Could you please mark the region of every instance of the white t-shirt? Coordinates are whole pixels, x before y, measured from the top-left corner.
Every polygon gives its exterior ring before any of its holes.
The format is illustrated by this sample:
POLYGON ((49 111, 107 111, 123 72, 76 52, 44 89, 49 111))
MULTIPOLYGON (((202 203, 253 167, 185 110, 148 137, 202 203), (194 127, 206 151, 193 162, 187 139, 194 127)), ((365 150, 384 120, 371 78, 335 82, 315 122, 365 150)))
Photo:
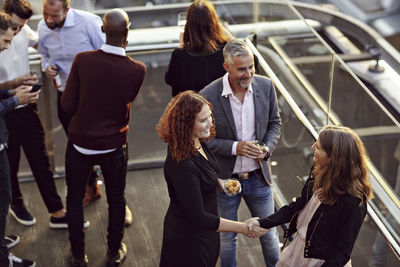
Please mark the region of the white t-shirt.
POLYGON ((38 35, 26 24, 17 35, 13 39, 9 48, 1 53, 0 54, 0 83, 2 83, 22 76, 30 72, 29 63, 28 50, 29 46, 33 46, 37 44, 38 40, 38 35))

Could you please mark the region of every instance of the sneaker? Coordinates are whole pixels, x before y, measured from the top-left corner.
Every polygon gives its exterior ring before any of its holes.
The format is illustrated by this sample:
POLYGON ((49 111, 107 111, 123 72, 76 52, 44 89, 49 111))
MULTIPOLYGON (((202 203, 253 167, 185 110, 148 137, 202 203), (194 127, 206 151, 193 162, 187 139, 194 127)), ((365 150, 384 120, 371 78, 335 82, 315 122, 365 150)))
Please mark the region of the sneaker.
POLYGON ((86 256, 85 254, 83 259, 78 259, 71 255, 70 260, 69 259, 70 266, 75 267, 87 267, 88 261, 87 254, 86 256))
POLYGON ((8 258, 9 262, 9 266, 14 267, 32 267, 36 266, 35 262, 17 257, 11 253, 10 252, 8 258))
POLYGON ((126 226, 130 226, 133 222, 133 216, 131 211, 128 206, 127 204, 125 208, 126 210, 124 225, 126 226))
POLYGON ((26 208, 24 204, 20 205, 11 205, 10 208, 10 212, 13 217, 20 223, 24 225, 29 226, 33 225, 36 223, 36 219, 30 213, 26 208))
POLYGON ((21 238, 17 235, 7 235, 9 236, 5 236, 5 242, 8 249, 9 249, 15 246, 19 243, 20 239, 21 238))
POLYGON ((119 266, 122 261, 126 258, 127 250, 126 246, 125 244, 121 242, 121 244, 120 248, 117 253, 113 256, 108 255, 107 266, 108 267, 110 267, 119 266))
MULTIPOLYGON (((52 216, 51 215, 49 224, 50 228, 57 229, 67 229, 68 227, 67 219, 66 214, 64 217, 58 218, 52 216)), ((83 226, 84 228, 88 228, 90 224, 90 222, 88 221, 84 221, 83 226)))

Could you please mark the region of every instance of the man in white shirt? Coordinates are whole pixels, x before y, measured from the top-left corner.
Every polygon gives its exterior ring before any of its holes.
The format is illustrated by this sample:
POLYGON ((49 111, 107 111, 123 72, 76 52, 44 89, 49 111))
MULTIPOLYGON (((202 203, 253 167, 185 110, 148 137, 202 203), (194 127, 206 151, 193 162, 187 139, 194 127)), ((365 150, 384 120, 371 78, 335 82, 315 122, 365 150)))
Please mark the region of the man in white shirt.
MULTIPOLYGON (((222 192, 218 193, 218 210, 221 217, 232 220, 238 220, 237 213, 242 197, 248 206, 253 217, 258 217, 262 218, 271 215, 274 211, 274 202, 271 187, 271 171, 267 162, 279 139, 281 123, 273 84, 270 80, 254 73, 254 56, 246 43, 235 38, 224 46, 224 67, 227 72, 224 76, 216 80, 199 92, 212 103, 216 126, 216 137, 208 142, 209 147, 214 153, 220 164, 218 175, 222 179, 237 178, 243 190, 234 196, 222 192)), ((236 253, 237 233, 221 233, 221 248, 220 252, 221 266, 226 267, 236 267, 236 253)), ((275 228, 260 238, 264 259, 267 267, 274 266, 279 256, 279 248, 275 228)))
MULTIPOLYGON (((58 117, 65 131, 68 136, 68 128, 71 118, 60 109, 60 99, 63 91, 64 91, 74 57, 80 52, 91 50, 100 49, 105 42, 105 35, 101 30, 102 22, 99 16, 85 11, 70 8, 70 0, 43 0, 43 20, 41 20, 38 27, 39 37, 38 50, 42 56, 42 68, 50 79, 55 79, 58 74, 61 81, 61 85, 58 89, 58 100, 57 104, 58 110, 58 117)), ((95 183, 96 175, 94 169, 89 176, 85 197, 83 203, 85 207, 91 201, 100 197, 100 187, 95 183)), ((132 216, 128 207, 126 224, 132 224, 132 216)))
MULTIPOLYGON (((66 213, 54 182, 53 174, 50 170, 49 158, 46 151, 44 130, 39 117, 39 112, 36 103, 27 105, 19 105, 5 116, 7 127, 9 131, 9 135, 8 148, 7 152, 10 166, 12 197, 10 212, 17 221, 22 224, 28 226, 35 224, 36 220, 25 207, 17 176, 19 167, 21 148, 23 148, 29 164, 38 186, 43 199, 48 210, 51 214, 50 221, 50 227, 55 228, 67 228, 66 213)), ((28 1, 22 0, 6 0, 3 5, 2 10, 11 16, 12 20, 16 27, 14 34, 15 36, 9 49, 0 54, 0 88, 7 89, 12 89, 22 85, 32 85, 39 82, 38 78, 34 75, 30 75, 28 52, 28 47, 36 46, 38 39, 37 34, 26 24, 32 13, 32 9, 28 1)))

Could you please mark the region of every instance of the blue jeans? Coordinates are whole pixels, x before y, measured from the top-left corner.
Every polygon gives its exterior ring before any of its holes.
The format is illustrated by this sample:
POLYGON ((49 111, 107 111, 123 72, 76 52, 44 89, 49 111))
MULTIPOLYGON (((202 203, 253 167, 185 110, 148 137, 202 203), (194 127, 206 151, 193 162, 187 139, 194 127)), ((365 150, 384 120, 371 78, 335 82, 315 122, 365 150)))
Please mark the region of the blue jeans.
POLYGON ((95 155, 86 155, 77 151, 69 141, 66 152, 66 171, 67 193, 67 213, 70 243, 73 256, 77 258, 83 258, 85 248, 84 241, 83 222, 84 220, 82 203, 85 191, 88 176, 94 165, 100 165, 104 179, 108 205, 108 215, 109 219, 108 226, 108 251, 109 255, 114 256, 120 248, 124 230, 125 210, 125 201, 124 194, 127 170, 127 165, 128 157, 126 145, 108 153, 95 155))
POLYGON ((9 205, 11 201, 11 192, 10 177, 9 164, 7 156, 7 152, 4 148, 0 153, 0 265, 7 263, 8 267, 8 250, 5 243, 4 236, 5 238, 6 222, 8 213, 9 205))
MULTIPOLYGON (((243 197, 253 217, 258 217, 262 218, 271 215, 274 211, 274 204, 273 195, 270 188, 267 184, 261 174, 256 173, 247 180, 240 180, 242 192, 236 195, 230 196, 222 192, 218 194, 218 209, 220 217, 236 221, 239 219, 237 213, 242 197, 243 197)), ((237 235, 236 233, 225 233, 221 232, 220 235, 221 241, 220 258, 222 267, 236 267, 237 265, 236 253, 237 235)), ((260 238, 260 241, 266 266, 274 267, 279 258, 279 248, 277 232, 275 228, 272 228, 268 233, 260 238)))

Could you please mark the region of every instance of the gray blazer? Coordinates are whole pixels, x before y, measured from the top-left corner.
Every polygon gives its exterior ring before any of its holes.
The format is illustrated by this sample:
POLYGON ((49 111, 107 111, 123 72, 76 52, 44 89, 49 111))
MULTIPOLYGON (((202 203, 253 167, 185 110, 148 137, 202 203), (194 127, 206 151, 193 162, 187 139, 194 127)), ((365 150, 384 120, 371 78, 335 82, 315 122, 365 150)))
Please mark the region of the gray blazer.
MULTIPOLYGON (((221 96, 223 89, 223 79, 219 78, 200 91, 200 94, 210 101, 213 107, 213 114, 215 118, 216 132, 216 137, 208 142, 208 146, 217 158, 220 165, 218 176, 222 179, 226 179, 231 178, 237 156, 232 156, 232 146, 234 142, 238 140, 233 116, 229 98, 221 96)), ((254 74, 252 84, 255 108, 256 137, 259 142, 267 145, 271 153, 275 148, 280 136, 281 120, 279 115, 275 92, 273 84, 268 78, 254 74)), ((261 165, 266 182, 271 186, 271 173, 269 165, 266 161, 262 160, 261 165)))

